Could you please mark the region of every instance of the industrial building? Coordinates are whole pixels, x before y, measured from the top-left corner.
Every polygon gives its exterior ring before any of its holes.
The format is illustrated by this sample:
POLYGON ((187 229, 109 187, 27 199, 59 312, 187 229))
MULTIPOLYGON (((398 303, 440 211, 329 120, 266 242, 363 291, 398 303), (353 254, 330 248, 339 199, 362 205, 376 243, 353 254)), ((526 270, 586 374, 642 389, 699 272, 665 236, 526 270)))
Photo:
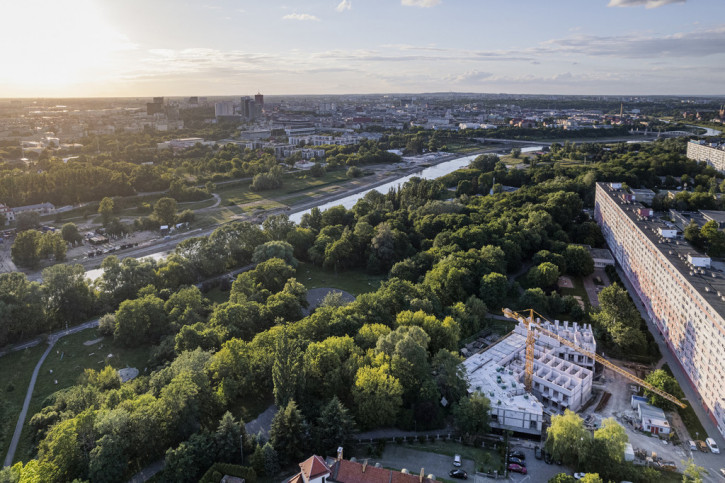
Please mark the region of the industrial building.
MULTIPOLYGON (((558 411, 569 409, 576 411, 591 397, 594 361, 545 334, 539 334, 535 342, 534 364, 532 393, 527 393, 524 384, 525 359, 527 328, 523 323, 519 323, 512 332, 494 344, 466 359, 463 364, 469 381, 469 392, 479 392, 487 397, 491 404, 491 427, 525 433, 541 435, 545 406, 558 411)), ((555 321, 554 323, 538 321, 542 327, 588 351, 595 352, 596 344, 590 325, 555 321)))
POLYGON ((595 217, 614 256, 659 331, 700 397, 700 402, 721 433, 725 435, 725 296, 725 272, 711 269, 710 258, 696 251, 678 235, 678 231, 672 223, 641 216, 639 202, 626 200, 620 183, 596 183, 595 217))

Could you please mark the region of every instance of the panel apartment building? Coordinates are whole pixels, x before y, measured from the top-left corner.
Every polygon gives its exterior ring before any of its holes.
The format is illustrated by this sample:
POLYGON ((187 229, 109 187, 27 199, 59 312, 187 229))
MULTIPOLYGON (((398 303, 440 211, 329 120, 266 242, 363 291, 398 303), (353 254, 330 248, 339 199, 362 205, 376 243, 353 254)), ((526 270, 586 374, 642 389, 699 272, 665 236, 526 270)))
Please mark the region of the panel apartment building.
POLYGON ((722 434, 725 435, 725 304, 725 273, 710 269, 710 259, 692 249, 686 241, 678 239, 676 227, 670 223, 651 219, 651 215, 617 183, 596 183, 595 217, 614 256, 642 301, 648 313, 700 396, 701 403, 722 434))
POLYGON ((719 171, 725 171, 725 144, 713 144, 700 140, 692 140, 687 143, 687 158, 693 160, 706 162, 719 171))

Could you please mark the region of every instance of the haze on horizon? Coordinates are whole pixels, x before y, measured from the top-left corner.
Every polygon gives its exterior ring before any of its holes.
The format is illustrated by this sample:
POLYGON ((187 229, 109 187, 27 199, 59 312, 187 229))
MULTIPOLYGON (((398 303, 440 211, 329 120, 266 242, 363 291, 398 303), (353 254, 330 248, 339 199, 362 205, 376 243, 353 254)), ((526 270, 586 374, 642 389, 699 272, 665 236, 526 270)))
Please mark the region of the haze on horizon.
POLYGON ((725 3, 721 0, 516 0, 313 0, 296 2, 237 0, 174 1, 114 0, 0 0, 5 23, 0 33, 0 91, 3 97, 53 97, 231 95, 261 91, 267 94, 331 94, 440 91, 567 94, 725 95, 725 3))

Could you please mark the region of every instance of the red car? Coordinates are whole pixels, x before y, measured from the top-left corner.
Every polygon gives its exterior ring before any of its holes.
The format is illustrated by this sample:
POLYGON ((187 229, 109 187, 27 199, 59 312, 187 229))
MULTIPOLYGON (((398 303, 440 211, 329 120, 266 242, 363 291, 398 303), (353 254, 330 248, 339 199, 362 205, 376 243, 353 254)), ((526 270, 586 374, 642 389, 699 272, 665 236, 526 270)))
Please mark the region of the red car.
POLYGON ((515 472, 523 474, 527 474, 527 468, 515 463, 512 463, 508 465, 508 470, 512 472, 515 472))

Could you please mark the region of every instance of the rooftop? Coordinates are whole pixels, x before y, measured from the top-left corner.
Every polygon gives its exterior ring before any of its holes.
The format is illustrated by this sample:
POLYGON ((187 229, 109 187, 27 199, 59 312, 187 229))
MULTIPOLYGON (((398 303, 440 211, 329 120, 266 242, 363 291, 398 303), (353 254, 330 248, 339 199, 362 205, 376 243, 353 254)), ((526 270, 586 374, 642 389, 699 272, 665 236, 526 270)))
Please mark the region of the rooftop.
POLYGON ((684 240, 664 238, 658 234, 658 229, 671 229, 670 225, 660 220, 641 218, 635 211, 643 206, 636 201, 626 202, 616 196, 623 190, 613 188, 607 183, 601 182, 597 184, 614 202, 618 204, 626 216, 637 225, 647 238, 656 246, 669 262, 685 280, 687 280, 698 293, 717 313, 722 318, 725 314, 725 273, 720 270, 701 267, 695 267, 688 263, 688 258, 710 258, 698 252, 684 240))

